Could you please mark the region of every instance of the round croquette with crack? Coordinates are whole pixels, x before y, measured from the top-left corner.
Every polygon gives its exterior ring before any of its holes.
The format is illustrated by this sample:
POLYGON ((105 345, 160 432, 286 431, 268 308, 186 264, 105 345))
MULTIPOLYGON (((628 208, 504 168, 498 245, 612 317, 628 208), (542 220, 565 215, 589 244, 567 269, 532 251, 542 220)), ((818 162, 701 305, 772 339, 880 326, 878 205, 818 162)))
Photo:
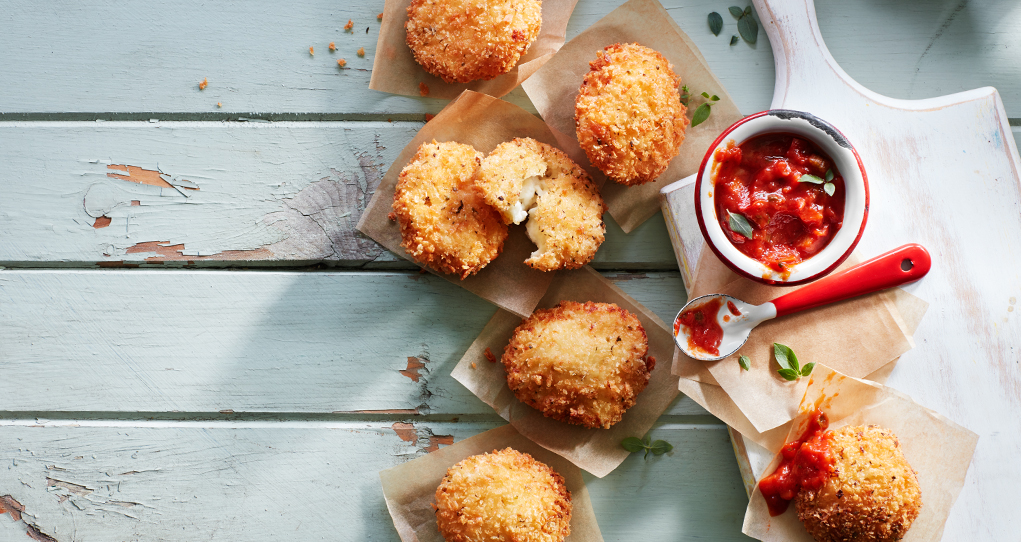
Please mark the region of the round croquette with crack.
POLYGON ((620 420, 626 410, 635 404, 637 396, 647 386, 654 363, 647 359, 648 342, 645 330, 636 316, 612 303, 562 301, 554 308, 537 310, 517 327, 501 359, 506 369, 508 385, 518 399, 553 419, 593 428, 609 428, 620 420))
POLYGON ((394 192, 393 213, 399 224, 402 237, 402 245, 414 259, 443 273, 457 274, 463 279, 483 268, 501 252, 508 232, 497 211, 487 204, 473 182, 483 155, 471 146, 453 142, 421 144, 412 160, 401 172, 394 192))
POLYGON ((435 493, 437 526, 447 542, 513 541, 518 542, 562 542, 570 532, 570 522, 572 511, 571 495, 562 476, 546 465, 527 454, 508 448, 501 451, 470 456, 449 469, 435 493))

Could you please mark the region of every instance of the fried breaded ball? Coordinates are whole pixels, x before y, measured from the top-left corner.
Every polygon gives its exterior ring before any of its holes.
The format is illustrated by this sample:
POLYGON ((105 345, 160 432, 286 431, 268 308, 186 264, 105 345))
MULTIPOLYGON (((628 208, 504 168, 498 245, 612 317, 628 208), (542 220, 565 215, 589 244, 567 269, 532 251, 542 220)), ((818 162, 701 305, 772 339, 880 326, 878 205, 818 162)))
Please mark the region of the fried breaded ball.
POLYGON ((448 542, 481 542, 486 541, 529 542, 562 542, 569 533, 572 510, 571 495, 562 476, 543 463, 533 459, 530 455, 508 448, 501 451, 471 456, 450 468, 436 491, 436 517, 440 532, 448 542))
POLYGON ((406 40, 416 60, 425 70, 449 83, 466 83, 477 79, 490 80, 511 70, 538 36, 541 23, 541 0, 413 0, 407 9, 406 40))
POLYGON ((637 396, 647 385, 654 362, 645 358, 648 351, 648 340, 644 329, 636 316, 612 303, 562 301, 554 308, 537 310, 517 327, 502 357, 506 369, 508 385, 518 399, 551 418, 592 428, 608 428, 619 421, 626 410, 635 404, 637 396))
POLYGON ((463 279, 483 268, 501 252, 508 232, 497 211, 487 204, 473 181, 483 155, 469 145, 452 142, 438 143, 434 141, 420 146, 413 159, 401 172, 395 189, 393 205, 394 215, 399 222, 403 246, 413 258, 441 272, 457 274, 463 279))
POLYGON ((559 149, 529 138, 519 138, 501 144, 483 160, 476 181, 487 202, 498 210, 507 224, 518 224, 527 218, 527 234, 538 247, 524 263, 534 268, 545 271, 578 268, 591 261, 604 239, 605 229, 602 216, 606 208, 598 189, 587 173, 559 149))
POLYGON ((905 459, 896 436, 890 431, 875 425, 862 426, 848 426, 828 432, 826 436, 834 463, 830 479, 817 491, 801 489, 796 498, 798 516, 810 534, 819 542, 876 541, 894 541, 903 538, 918 514, 922 505, 921 493, 915 472, 905 459))
POLYGON ((635 185, 650 182, 663 173, 683 142, 687 125, 686 108, 680 101, 679 91, 680 79, 672 70, 672 65, 659 53, 642 45, 617 43, 606 47, 590 65, 591 70, 585 77, 576 101, 575 120, 578 141, 592 163, 610 178, 623 185, 635 185))

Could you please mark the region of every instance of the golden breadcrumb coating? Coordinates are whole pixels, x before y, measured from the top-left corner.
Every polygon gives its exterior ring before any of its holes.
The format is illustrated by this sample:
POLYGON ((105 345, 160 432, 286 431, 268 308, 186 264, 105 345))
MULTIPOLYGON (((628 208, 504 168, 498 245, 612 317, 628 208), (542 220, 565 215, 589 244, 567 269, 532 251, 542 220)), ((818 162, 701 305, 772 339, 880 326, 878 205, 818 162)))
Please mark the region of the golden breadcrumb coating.
POLYGON ((606 47, 590 65, 591 70, 585 77, 576 101, 575 119, 578 140, 591 162, 610 178, 622 185, 635 185, 652 181, 665 171, 671 159, 678 154, 689 122, 678 91, 681 79, 672 71, 672 65, 659 53, 642 45, 617 43, 606 47))
POLYGON ((400 226, 403 246, 413 258, 441 272, 457 274, 463 279, 483 268, 501 252, 508 232, 497 211, 487 204, 475 185, 473 180, 483 155, 469 145, 452 142, 436 143, 421 144, 413 160, 401 171, 394 195, 393 209, 400 226))
POLYGON ((598 188, 585 171, 560 150, 529 138, 519 138, 501 144, 483 160, 476 182, 488 202, 500 212, 506 224, 520 223, 527 218, 527 233, 538 248, 524 263, 542 271, 579 268, 592 260, 604 239, 605 227, 602 216, 606 208, 598 188))
POLYGON ((561 542, 569 535, 572 510, 571 495, 562 476, 543 463, 533 459, 530 455, 508 448, 501 451, 471 456, 450 468, 436 491, 436 517, 440 532, 448 542, 481 542, 486 541, 529 542, 561 542))
POLYGON ((538 36, 541 23, 541 0, 413 0, 407 9, 406 40, 416 60, 425 70, 449 83, 466 83, 477 79, 490 80, 511 70, 538 36))
POLYGON ((635 404, 636 397, 647 385, 654 362, 645 359, 648 349, 647 334, 636 316, 612 303, 563 301, 554 308, 537 310, 517 327, 502 357, 506 369, 508 385, 518 399, 551 418, 592 428, 608 428, 619 421, 626 410, 635 404))
POLYGON ((826 483, 817 491, 800 490, 796 499, 798 516, 810 534, 819 542, 873 541, 878 542, 894 541, 903 538, 918 514, 922 505, 921 493, 915 472, 905 459, 896 436, 889 430, 873 425, 863 426, 848 426, 826 433, 834 468, 826 483))

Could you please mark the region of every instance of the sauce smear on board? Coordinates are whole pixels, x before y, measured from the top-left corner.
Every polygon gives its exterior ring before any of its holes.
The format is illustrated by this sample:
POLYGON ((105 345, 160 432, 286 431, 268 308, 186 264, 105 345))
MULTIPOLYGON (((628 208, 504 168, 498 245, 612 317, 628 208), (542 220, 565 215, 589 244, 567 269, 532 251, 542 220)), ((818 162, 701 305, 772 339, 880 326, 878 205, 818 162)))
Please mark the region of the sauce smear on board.
POLYGON ((844 180, 831 158, 810 142, 792 134, 777 133, 758 136, 736 146, 732 142, 716 151, 713 178, 717 216, 724 231, 737 250, 788 277, 794 265, 815 255, 829 243, 842 225, 845 202, 844 180), (731 214, 743 216, 752 228, 752 237, 748 238, 731 227, 731 214), (832 195, 827 193, 826 184, 831 184, 832 195))
POLYGON ((808 427, 799 439, 786 444, 781 451, 782 461, 774 472, 760 480, 758 487, 766 501, 771 517, 783 514, 801 489, 816 490, 823 486, 832 471, 834 462, 829 450, 829 444, 825 434, 828 427, 828 419, 824 413, 817 409, 810 414, 808 427))

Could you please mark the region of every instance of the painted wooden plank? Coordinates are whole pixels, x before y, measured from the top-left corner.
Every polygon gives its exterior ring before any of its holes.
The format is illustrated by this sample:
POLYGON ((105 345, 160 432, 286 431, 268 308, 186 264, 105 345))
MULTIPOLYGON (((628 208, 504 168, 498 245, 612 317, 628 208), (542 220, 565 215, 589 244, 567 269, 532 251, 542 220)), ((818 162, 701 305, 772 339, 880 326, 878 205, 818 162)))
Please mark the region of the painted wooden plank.
MULTIPOLYGON (((105 271, 0 270, 0 411, 85 412, 236 412, 317 413, 379 411, 408 416, 490 414, 492 410, 450 377, 450 371, 496 310, 493 305, 440 278, 415 272, 327 272, 105 271)), ((668 321, 686 300, 679 273, 609 274, 620 287, 668 321)), ((670 412, 681 415, 705 415, 693 401, 679 398, 670 412)))
MULTIPOLYGON (((354 229, 361 212, 393 159, 422 126, 420 122, 290 122, 262 123, 176 122, 0 122, 0 183, 5 195, 0 201, 0 265, 116 265, 115 262, 205 266, 250 265, 254 262, 298 265, 322 261, 339 267, 412 267, 354 229)), ((676 265, 662 220, 654 220, 631 235, 625 235, 608 216, 608 238, 593 264, 600 268, 675 269, 676 265)))
MULTIPOLYGON (((432 447, 448 444, 501 424, 495 423, 441 423, 409 425, 355 422, 124 422, 116 423, 73 420, 40 423, 0 421, 5 439, 0 440, 0 491, 24 507, 21 523, 0 515, 0 539, 25 540, 25 524, 60 542, 147 539, 276 541, 299 539, 353 540, 397 541, 380 489, 378 471, 416 457, 432 447)), ((657 426, 651 434, 674 443, 673 453, 646 461, 637 453, 604 479, 585 478, 604 538, 608 541, 632 540, 638 524, 643 532, 669 536, 671 540, 746 540, 739 532, 746 500, 730 452, 724 425, 690 425, 669 423, 657 426)))

